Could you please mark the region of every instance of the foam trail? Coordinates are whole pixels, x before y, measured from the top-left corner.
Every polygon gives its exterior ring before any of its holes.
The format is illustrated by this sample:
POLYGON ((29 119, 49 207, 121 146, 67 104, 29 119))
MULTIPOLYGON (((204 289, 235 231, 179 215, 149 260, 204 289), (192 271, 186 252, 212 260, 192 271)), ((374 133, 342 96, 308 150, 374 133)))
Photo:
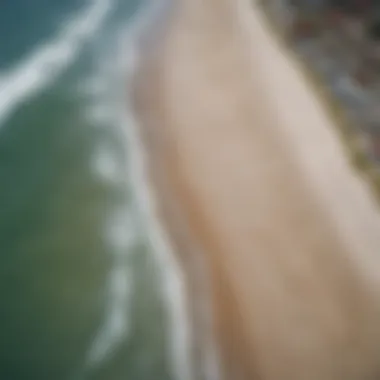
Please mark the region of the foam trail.
POLYGON ((104 78, 100 76, 96 76, 84 81, 78 85, 78 91, 85 95, 96 96, 102 95, 108 88, 108 87, 107 83, 104 78))
POLYGON ((89 106, 89 107, 85 115, 86 120, 93 126, 96 127, 102 127, 108 125, 113 122, 113 118, 112 109, 109 105, 105 104, 101 104, 103 105, 99 105, 89 106))
MULTIPOLYGON (((141 145, 136 126, 130 107, 127 115, 122 116, 125 133, 130 155, 129 161, 134 193, 141 208, 145 222, 148 228, 149 236, 160 269, 163 295, 166 303, 170 330, 169 352, 171 359, 170 363, 173 378, 177 380, 194 380, 190 348, 192 343, 191 338, 190 324, 188 318, 186 294, 182 271, 170 247, 169 240, 161 226, 157 216, 155 200, 148 180, 145 174, 146 159, 143 154, 143 149, 141 145)), ((152 23, 157 14, 163 10, 162 6, 168 4, 161 1, 150 1, 127 35, 128 41, 123 40, 122 45, 128 47, 127 54, 122 65, 129 78, 133 75, 139 61, 138 50, 136 44, 137 36, 152 23)))
POLYGON ((95 174, 100 177, 104 180, 109 183, 117 184, 123 181, 123 176, 120 167, 121 166, 118 162, 116 158, 112 153, 112 152, 102 146, 97 152, 92 162, 95 174))
POLYGON ((120 221, 109 225, 109 227, 107 230, 107 234, 108 238, 116 249, 114 254, 121 254, 125 258, 128 254, 128 249, 132 247, 138 238, 138 234, 131 217, 129 217, 133 215, 132 210, 122 210, 118 217, 120 221))
MULTIPOLYGON (((106 222, 105 231, 105 239, 109 244, 112 255, 112 264, 108 279, 106 291, 106 298, 105 319, 95 337, 94 341, 91 345, 87 355, 86 364, 87 368, 93 369, 106 360, 109 356, 127 336, 129 327, 128 320, 128 311, 132 291, 131 270, 126 261, 129 253, 133 251, 132 247, 136 244, 138 237, 137 233, 132 222, 132 210, 125 204, 111 214, 106 222)), ((96 149, 92 162, 94 174, 108 184, 115 186, 126 186, 127 178, 124 165, 120 163, 111 148, 102 142, 96 149)), ((99 106, 105 101, 101 98, 99 106)))
MULTIPOLYGON (((192 366, 191 348, 193 344, 191 324, 188 317, 190 314, 187 309, 186 291, 183 272, 170 245, 170 240, 160 224, 156 210, 156 201, 151 184, 145 174, 146 158, 139 134, 137 121, 133 119, 132 106, 129 103, 130 128, 126 131, 130 132, 127 137, 131 153, 131 169, 133 176, 136 194, 145 214, 147 224, 151 233, 152 246, 156 248, 157 258, 161 267, 164 294, 169 312, 169 325, 171 325, 170 349, 173 378, 177 380, 193 380, 202 372, 204 380, 217 380, 221 378, 219 359, 213 333, 214 329, 211 310, 208 299, 204 298, 199 306, 202 320, 205 327, 203 343, 203 347, 198 347, 203 357, 202 368, 195 372, 192 366)), ((169 0, 147 0, 148 8, 138 21, 136 29, 127 44, 123 41, 121 46, 128 46, 125 64, 125 71, 129 74, 129 78, 133 75, 139 63, 139 51, 136 45, 137 36, 154 23, 165 10, 165 6, 173 6, 173 2, 169 0)), ((210 285, 207 281, 202 259, 194 257, 195 265, 205 290, 208 295, 210 285)), ((196 251, 201 247, 195 247, 196 251)))
MULTIPOLYGON (((125 87, 129 85, 123 81, 120 97, 120 112, 118 125, 125 138, 129 159, 128 164, 135 195, 139 210, 143 215, 143 221, 148 231, 148 237, 151 242, 157 262, 160 268, 162 293, 167 310, 169 332, 167 348, 169 352, 172 378, 176 380, 193 380, 197 377, 193 374, 191 349, 192 343, 191 325, 188 318, 186 291, 182 271, 170 246, 169 240, 161 226, 156 213, 155 200, 145 173, 145 159, 134 119, 130 107, 126 107, 125 94, 125 87)), ((152 24, 152 18, 157 17, 157 13, 163 10, 162 6, 170 3, 157 1, 147 1, 148 5, 143 12, 139 13, 133 24, 120 32, 120 47, 128 49, 120 62, 112 62, 112 72, 127 74, 127 79, 131 78, 138 64, 139 59, 136 41, 141 32, 152 24)), ((114 340, 110 322, 112 313, 116 311, 111 306, 108 310, 106 320, 90 350, 89 361, 94 365, 106 359, 109 352, 115 348, 120 341, 114 340)), ((123 247, 133 239, 133 230, 116 223, 109 231, 110 235, 109 239, 116 246, 123 247)), ((218 378, 218 376, 209 376, 204 376, 209 380, 218 378)), ((123 256, 123 249, 117 249, 121 256, 123 256)), ((108 171, 99 170, 106 176, 108 171)), ((115 260, 115 265, 119 265, 120 261, 115 260)), ((214 374, 218 371, 206 371, 214 374)), ((204 349, 212 351, 208 346, 204 349)), ((107 116, 102 111, 101 116, 107 116)), ((124 339, 127 334, 124 330, 124 339)), ((118 329, 114 326, 114 332, 118 329)))
MULTIPOLYGON (((125 204, 110 214, 105 227, 105 238, 109 245, 112 256, 112 263, 106 289, 106 297, 105 318, 96 334, 95 339, 92 343, 87 354, 86 369, 94 370, 105 361, 109 359, 110 355, 117 350, 120 344, 128 337, 129 328, 129 315, 131 298, 133 291, 132 269, 126 259, 134 252, 133 247, 139 240, 138 232, 133 221, 133 211, 125 204)), ((113 64, 113 71, 105 71, 102 67, 94 73, 93 77, 81 83, 79 89, 85 96, 90 96, 90 105, 86 111, 86 118, 95 126, 107 126, 107 128, 119 128, 117 100, 122 97, 117 97, 117 85, 124 73, 113 64), (117 82, 113 83, 116 77, 117 82)), ((124 163, 120 162, 112 148, 107 142, 103 142, 96 148, 92 163, 92 167, 96 176, 112 186, 125 187, 123 191, 127 192, 128 179, 124 163)))
POLYGON ((110 355, 115 347, 123 340, 127 333, 127 320, 125 316, 131 292, 130 275, 126 267, 115 265, 109 276, 108 287, 108 296, 107 317, 104 324, 101 329, 92 346, 87 359, 87 363, 91 368, 102 362, 110 355))
POLYGON ((92 0, 89 4, 75 19, 70 21, 63 26, 55 38, 41 46, 31 54, 23 61, 13 69, 6 72, 0 73, 0 127, 7 119, 22 103, 42 89, 52 83, 63 70, 74 62, 84 43, 94 35, 99 29, 112 8, 113 4, 112 0, 92 0))
MULTIPOLYGON (((202 372, 204 380, 219 380, 221 375, 218 354, 214 341, 212 313, 206 296, 200 306, 201 320, 205 327, 203 346, 198 348, 202 353, 203 358, 202 369, 196 372, 192 366, 192 359, 191 348, 193 344, 191 325, 187 308, 186 292, 183 272, 170 245, 170 241, 157 216, 155 195, 152 189, 153 187, 145 173, 146 161, 147 161, 138 131, 137 123, 134 119, 131 105, 129 102, 129 128, 125 127, 129 149, 131 154, 130 163, 135 193, 142 208, 150 233, 150 238, 156 254, 158 263, 161 268, 163 292, 167 304, 170 333, 169 350, 170 350, 172 377, 177 380, 194 380, 202 372)), ((144 13, 140 14, 140 18, 136 23, 135 30, 130 36, 129 41, 122 40, 121 46, 129 46, 125 57, 124 69, 130 79, 139 63, 139 51, 136 45, 137 36, 147 29, 161 16, 168 6, 175 6, 171 0, 147 0, 148 6, 144 13)), ((197 268, 206 293, 209 294, 209 284, 206 278, 206 274, 203 270, 203 261, 195 258, 197 268)))
POLYGON ((129 328, 127 314, 133 288, 131 278, 132 274, 125 260, 127 255, 131 250, 137 239, 136 231, 134 231, 129 215, 132 212, 124 207, 114 214, 106 230, 106 238, 112 246, 113 258, 114 262, 109 276, 107 290, 106 318, 97 335, 88 353, 86 363, 88 367, 93 368, 105 361, 108 357, 127 336, 129 328))

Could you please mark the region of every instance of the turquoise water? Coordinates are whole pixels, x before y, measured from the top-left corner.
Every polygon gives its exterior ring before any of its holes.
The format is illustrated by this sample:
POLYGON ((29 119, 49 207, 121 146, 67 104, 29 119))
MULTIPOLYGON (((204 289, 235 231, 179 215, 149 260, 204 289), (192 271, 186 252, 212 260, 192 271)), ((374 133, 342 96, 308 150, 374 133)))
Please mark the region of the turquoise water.
POLYGON ((0 3, 0 298, 0 380, 29 380, 92 379, 102 380, 137 379, 172 380, 168 343, 169 326, 167 309, 160 285, 161 275, 154 252, 155 248, 132 190, 128 146, 117 116, 117 106, 125 102, 119 88, 125 79, 114 64, 118 51, 117 37, 121 35, 141 6, 139 1, 36 0, 32 2, 13 0, 0 3), (92 22, 82 23, 90 7, 95 7, 100 4, 91 14, 92 22), (74 36, 62 33, 65 27, 74 36))

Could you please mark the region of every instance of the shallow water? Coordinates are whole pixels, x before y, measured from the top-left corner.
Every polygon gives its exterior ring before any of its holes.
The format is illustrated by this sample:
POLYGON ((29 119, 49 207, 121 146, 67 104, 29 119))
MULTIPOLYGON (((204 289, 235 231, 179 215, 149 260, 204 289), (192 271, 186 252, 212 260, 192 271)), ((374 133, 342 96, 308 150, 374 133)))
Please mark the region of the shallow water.
POLYGON ((0 4, 0 177, 0 292, 2 303, 0 310, 0 378, 9 380, 112 379, 174 379, 168 343, 171 327, 168 318, 168 307, 162 287, 162 269, 157 263, 155 243, 138 199, 132 177, 127 138, 130 123, 123 114, 125 73, 115 63, 124 52, 120 47, 120 36, 126 37, 128 27, 143 4, 139 1, 105 0, 73 0, 69 2, 39 0, 31 5, 19 0, 0 4), (15 28, 16 23, 24 28, 15 28))

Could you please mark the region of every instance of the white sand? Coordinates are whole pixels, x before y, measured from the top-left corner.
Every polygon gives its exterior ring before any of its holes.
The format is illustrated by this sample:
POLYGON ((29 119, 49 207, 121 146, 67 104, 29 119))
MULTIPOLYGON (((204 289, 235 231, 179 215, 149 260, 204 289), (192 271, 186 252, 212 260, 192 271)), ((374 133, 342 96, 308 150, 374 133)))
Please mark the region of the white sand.
POLYGON ((209 263, 214 283, 214 301, 225 365, 229 368, 229 378, 238 380, 239 366, 243 377, 268 380, 298 380, 373 379, 380 371, 378 360, 380 349, 380 217, 374 201, 367 187, 350 166, 333 126, 315 97, 305 83, 296 64, 283 49, 279 47, 264 24, 259 11, 246 0, 183 0, 178 3, 164 36, 155 50, 146 48, 146 63, 142 69, 137 89, 137 103, 154 166, 160 163, 160 176, 171 186, 171 197, 180 202, 183 214, 201 245, 209 263))

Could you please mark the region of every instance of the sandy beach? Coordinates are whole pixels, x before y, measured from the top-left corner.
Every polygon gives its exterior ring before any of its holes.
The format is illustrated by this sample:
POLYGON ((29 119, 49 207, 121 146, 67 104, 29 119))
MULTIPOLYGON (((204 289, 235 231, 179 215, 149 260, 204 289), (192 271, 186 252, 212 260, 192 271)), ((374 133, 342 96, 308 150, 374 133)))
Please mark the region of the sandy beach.
MULTIPOLYGON (((195 306, 207 280, 194 278, 197 266, 201 261, 211 281, 211 302, 215 323, 216 340, 224 379, 301 380, 375 379, 379 375, 380 329, 380 220, 377 205, 368 187, 349 164, 333 124, 304 80, 296 63, 270 33, 258 8, 247 0, 181 0, 176 3, 162 28, 155 35, 140 42, 143 60, 135 80, 135 105, 144 143, 149 153, 149 169, 159 200, 160 214, 186 271, 195 327, 202 328, 195 306)), ((197 347, 206 345, 206 329, 198 333, 194 345, 195 366, 205 359, 197 347)))

